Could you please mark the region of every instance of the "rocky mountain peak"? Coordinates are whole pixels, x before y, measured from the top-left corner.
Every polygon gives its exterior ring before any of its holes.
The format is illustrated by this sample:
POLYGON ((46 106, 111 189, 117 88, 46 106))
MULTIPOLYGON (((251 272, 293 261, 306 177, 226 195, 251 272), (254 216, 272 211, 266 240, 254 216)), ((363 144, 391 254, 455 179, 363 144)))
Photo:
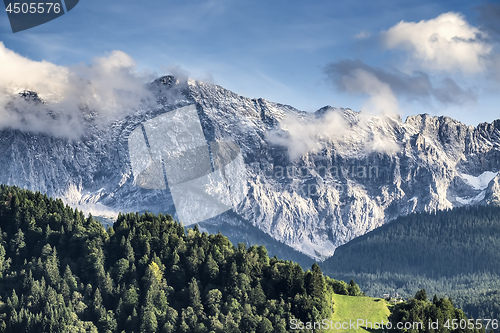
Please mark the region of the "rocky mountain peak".
POLYGON ((37 92, 29 90, 24 90, 18 93, 18 95, 22 98, 27 101, 30 101, 38 103, 44 103, 44 101, 38 96, 37 92))
MULTIPOLYGON (((154 108, 117 120, 105 131, 91 135, 83 142, 5 129, 0 132, 0 183, 20 186, 48 193, 95 215, 112 216, 120 211, 176 212, 170 193, 164 190, 150 190, 139 188, 134 181, 129 150, 129 135, 146 121, 153 127, 155 117, 194 103, 206 142, 230 142, 239 148, 245 165, 243 185, 247 194, 234 210, 200 223, 203 228, 233 234, 233 240, 251 242, 249 229, 268 235, 278 242, 317 259, 323 259, 333 254, 335 248, 401 215, 422 211, 430 211, 466 205, 495 203, 499 202, 500 140, 500 121, 474 127, 465 125, 448 117, 437 117, 424 114, 408 117, 404 123, 396 117, 367 117, 355 111, 327 106, 318 110, 303 127, 305 113, 290 106, 259 99, 249 99, 216 85, 194 81, 182 82, 173 76, 165 76, 154 81, 150 88, 159 103, 154 108), (324 122, 313 120, 338 111, 348 122, 348 131, 331 136, 323 135, 320 147, 313 141, 317 124, 327 134, 345 129, 325 126, 324 122), (291 118, 297 120, 286 141, 272 141, 270 134, 291 118), (305 144, 301 158, 290 158, 291 145, 287 143, 305 144)), ((37 94, 27 92, 24 97, 36 100, 37 94)))

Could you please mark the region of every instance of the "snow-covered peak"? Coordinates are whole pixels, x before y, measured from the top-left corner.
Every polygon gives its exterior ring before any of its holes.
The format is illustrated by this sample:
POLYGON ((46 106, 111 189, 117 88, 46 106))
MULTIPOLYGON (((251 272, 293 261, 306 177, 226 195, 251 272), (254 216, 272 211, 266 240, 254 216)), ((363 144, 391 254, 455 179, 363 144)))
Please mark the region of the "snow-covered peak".
POLYGON ((421 115, 408 117, 404 123, 397 117, 367 115, 347 109, 322 108, 315 113, 306 113, 289 106, 260 99, 246 98, 217 85, 165 76, 149 85, 158 100, 157 105, 149 105, 103 129, 90 129, 84 142, 13 130, 0 130, 0 182, 41 191, 53 196, 65 197, 74 204, 89 210, 93 206, 100 211, 134 211, 175 212, 172 199, 168 191, 140 189, 134 184, 128 144, 131 133, 140 126, 162 114, 193 103, 207 142, 232 142, 240 148, 245 164, 244 184, 247 195, 232 213, 223 214, 203 223, 230 234, 238 241, 250 241, 247 231, 251 228, 265 232, 280 243, 318 259, 331 255, 337 247, 401 215, 421 211, 430 211, 464 205, 500 202, 500 177, 496 171, 500 169, 500 121, 475 127, 465 125, 450 118, 421 115), (278 139, 272 140, 272 134, 282 130, 278 139))

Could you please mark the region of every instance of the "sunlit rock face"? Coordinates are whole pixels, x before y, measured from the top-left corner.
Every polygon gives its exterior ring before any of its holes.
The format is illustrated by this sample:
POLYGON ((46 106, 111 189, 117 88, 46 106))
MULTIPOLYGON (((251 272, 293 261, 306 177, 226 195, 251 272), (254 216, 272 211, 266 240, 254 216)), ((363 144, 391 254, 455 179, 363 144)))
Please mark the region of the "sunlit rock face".
MULTIPOLYGON (((213 167, 215 153, 209 148, 226 142, 236 148, 242 159, 238 174, 238 195, 232 197, 231 209, 202 222, 201 227, 233 234, 233 239, 248 240, 248 235, 237 230, 259 229, 283 244, 317 259, 323 259, 333 254, 335 248, 399 216, 418 211, 432 211, 466 205, 500 203, 500 120, 475 127, 465 125, 448 117, 412 116, 403 121, 396 116, 369 116, 346 109, 323 108, 312 114, 307 114, 292 107, 263 100, 245 98, 218 86, 195 81, 180 82, 172 77, 162 77, 149 86, 158 100, 104 128, 94 125, 90 117, 87 132, 78 140, 10 129, 0 131, 0 182, 39 191, 62 198, 67 202, 95 215, 110 216, 127 211, 175 212, 175 194, 163 180, 146 188, 138 183, 132 165, 130 141, 141 126, 150 127, 166 113, 187 107, 200 124, 213 167)), ((193 150, 191 146, 183 147, 182 137, 169 136, 170 144, 181 150, 193 150)), ((157 169, 158 173, 168 175, 170 171, 157 169)), ((176 170, 183 169, 180 163, 176 170)))

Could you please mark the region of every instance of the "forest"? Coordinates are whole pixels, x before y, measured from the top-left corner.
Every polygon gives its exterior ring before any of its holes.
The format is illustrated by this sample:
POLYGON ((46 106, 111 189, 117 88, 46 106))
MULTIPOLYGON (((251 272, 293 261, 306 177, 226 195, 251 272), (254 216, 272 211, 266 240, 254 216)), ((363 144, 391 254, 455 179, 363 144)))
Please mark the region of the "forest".
POLYGON ((498 319, 492 321, 468 319, 465 315, 462 310, 455 308, 452 301, 447 298, 438 298, 435 294, 431 302, 428 300, 426 290, 422 289, 416 292, 414 297, 405 302, 396 304, 389 318, 392 324, 397 326, 397 323, 405 323, 408 325, 404 331, 405 332, 481 332, 492 331, 499 328, 498 319))
POLYGON ((405 296, 414 295, 415 291, 424 288, 430 292, 452 297, 455 304, 464 310, 470 316, 476 318, 500 318, 500 206, 471 206, 430 213, 417 213, 401 217, 338 248, 334 256, 320 264, 325 273, 340 279, 355 279, 369 296, 379 295, 393 289, 405 296))
POLYGON ((362 293, 354 282, 350 285, 325 277, 316 263, 305 273, 299 264, 269 257, 265 247, 240 244, 235 248, 222 234, 201 233, 197 227, 187 230, 168 215, 139 214, 133 213, 119 215, 114 225, 106 230, 96 219, 46 196, 13 187, 0 186, 0 295, 2 299, 0 310, 0 331, 7 332, 286 332, 289 320, 313 321, 329 317, 331 308, 327 294, 333 292, 355 295, 362 293))
MULTIPOLYGON (((224 235, 200 232, 198 228, 186 229, 169 215, 140 214, 134 213, 120 214, 113 226, 106 229, 98 220, 66 205, 59 199, 53 199, 41 194, 0 184, 0 332, 214 332, 290 332, 289 323, 293 320, 312 323, 332 316, 332 294, 366 297, 357 284, 351 280, 349 284, 325 276, 316 262, 305 272, 298 263, 269 257, 266 248, 262 246, 232 245, 224 235)), ((464 313, 448 304, 449 311, 444 313, 445 318, 462 318, 464 313)), ((399 320, 398 314, 419 310, 413 303, 408 303, 393 314, 399 320)))

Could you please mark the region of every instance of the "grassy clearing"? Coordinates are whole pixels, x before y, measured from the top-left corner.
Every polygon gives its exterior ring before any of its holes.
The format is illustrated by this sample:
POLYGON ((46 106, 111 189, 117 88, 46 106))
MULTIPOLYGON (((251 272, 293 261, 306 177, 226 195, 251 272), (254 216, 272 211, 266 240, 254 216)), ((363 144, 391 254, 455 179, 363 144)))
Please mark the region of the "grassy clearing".
MULTIPOLYGON (((345 323, 354 322, 361 319, 365 322, 378 323, 382 322, 387 323, 388 317, 390 313, 387 302, 384 300, 379 298, 363 297, 354 297, 334 294, 333 296, 334 306, 333 304, 334 313, 332 317, 333 322, 345 323)), ((339 330, 343 332, 373 332, 376 330, 366 329, 345 329, 347 330, 339 330)), ((338 329, 334 331, 339 332, 338 329)))

